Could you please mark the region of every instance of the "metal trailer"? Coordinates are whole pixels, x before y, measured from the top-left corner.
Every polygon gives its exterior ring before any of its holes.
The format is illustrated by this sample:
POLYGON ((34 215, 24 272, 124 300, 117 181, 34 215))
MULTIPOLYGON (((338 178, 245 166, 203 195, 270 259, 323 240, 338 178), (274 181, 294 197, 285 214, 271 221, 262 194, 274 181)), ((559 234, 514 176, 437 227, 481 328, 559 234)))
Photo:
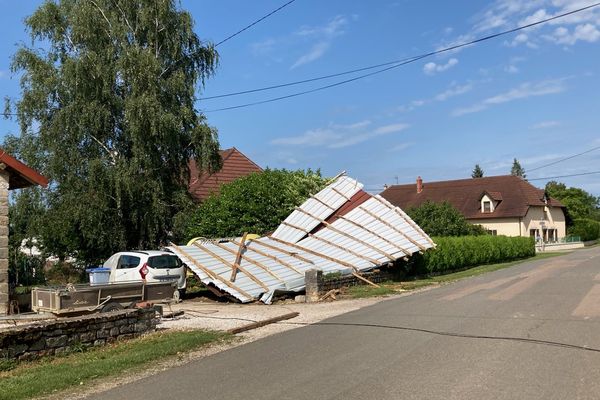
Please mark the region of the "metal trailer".
POLYGON ((142 282, 93 285, 84 284, 78 285, 70 284, 66 286, 54 287, 37 287, 32 290, 32 311, 39 313, 49 312, 56 315, 83 314, 98 312, 107 312, 132 307, 137 303, 143 301, 172 302, 174 293, 177 289, 177 282, 146 283, 142 282))

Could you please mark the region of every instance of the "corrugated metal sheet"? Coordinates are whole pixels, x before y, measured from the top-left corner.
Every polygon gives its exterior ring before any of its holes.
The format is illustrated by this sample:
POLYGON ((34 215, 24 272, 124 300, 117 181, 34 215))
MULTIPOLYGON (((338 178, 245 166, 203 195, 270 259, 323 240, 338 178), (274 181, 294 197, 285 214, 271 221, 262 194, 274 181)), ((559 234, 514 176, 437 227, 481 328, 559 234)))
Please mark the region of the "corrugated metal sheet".
POLYGON ((297 208, 278 228, 271 236, 246 241, 242 249, 236 280, 231 282, 232 271, 241 243, 241 238, 217 241, 197 241, 191 245, 170 247, 206 285, 211 285, 243 302, 248 302, 258 299, 269 304, 276 291, 300 291, 304 289, 304 273, 311 269, 321 270, 325 273, 338 272, 345 274, 369 270, 434 246, 430 238, 401 210, 379 196, 372 196, 365 201, 363 194, 359 203, 353 205, 349 204, 351 198, 362 190, 362 184, 346 176, 342 176, 297 208), (347 210, 344 214, 337 212, 341 209, 347 210))

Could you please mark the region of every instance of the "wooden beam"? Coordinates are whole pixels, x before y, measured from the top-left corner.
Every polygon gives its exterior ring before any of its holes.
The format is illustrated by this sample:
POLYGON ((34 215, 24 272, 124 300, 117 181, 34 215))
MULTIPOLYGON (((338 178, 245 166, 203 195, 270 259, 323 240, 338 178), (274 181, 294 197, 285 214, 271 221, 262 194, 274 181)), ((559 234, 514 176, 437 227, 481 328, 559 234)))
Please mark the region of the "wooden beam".
POLYGON ((346 217, 341 215, 335 215, 340 219, 346 221, 350 223, 359 228, 364 230, 370 234, 391 245, 399 249, 406 255, 410 255, 411 253, 402 247, 398 245, 386 238, 373 231, 365 226, 358 223, 357 222, 346 217))
POLYGON ((245 325, 241 327, 229 329, 227 333, 235 334, 254 329, 270 324, 285 320, 291 319, 298 316, 300 314, 297 312, 294 312, 286 314, 280 316, 264 320, 251 323, 252 324, 245 325))
POLYGON ((235 281, 240 264, 241 260, 242 253, 243 249, 244 251, 246 238, 248 233, 246 232, 245 231, 242 237, 241 242, 238 248, 233 266, 232 273, 230 279, 230 281, 234 282, 235 281))
MULTIPOLYGON (((242 259, 260 268, 270 275, 274 278, 278 280, 282 283, 286 282, 278 276, 273 272, 266 266, 258 261, 254 260, 247 256, 243 254, 242 253, 241 258, 242 259)), ((226 246, 221 243, 218 243, 217 246, 226 251, 236 255, 237 257, 237 253, 232 249, 226 246)))
MULTIPOLYGON (((295 252, 291 252, 269 244, 265 243, 261 241, 253 241, 252 243, 274 250, 298 259, 304 262, 306 262, 310 264, 314 264, 314 261, 311 260, 306 258, 299 255, 295 252)), ((274 239, 276 238, 270 237, 266 237, 269 239, 274 239)))
POLYGON ((356 267, 349 263, 324 254, 304 247, 296 244, 287 242, 277 238, 272 237, 268 237, 269 239, 280 243, 288 246, 296 248, 305 252, 327 260, 336 263, 350 268, 356 271, 356 267))
POLYGON ((331 230, 349 238, 361 244, 366 247, 370 248, 375 251, 382 254, 387 257, 391 261, 395 261, 396 258, 384 251, 360 239, 359 239, 352 235, 334 227, 330 224, 324 220, 319 218, 312 215, 306 211, 296 206, 296 210, 300 211, 313 218, 316 219, 331 230))
MULTIPOLYGON (((365 208, 362 205, 357 207, 380 222, 384 224, 403 236, 409 241, 419 248, 421 250, 426 250, 426 248, 399 229, 390 223, 384 220, 375 214, 365 208)), ((390 210, 388 209, 387 208, 386 212, 390 210)))
POLYGON ((357 273, 353 273, 352 275, 370 285, 375 287, 379 288, 380 286, 376 284, 365 278, 357 273))
POLYGON ((352 200, 351 199, 351 198, 345 195, 345 194, 333 187, 330 189, 339 195, 344 198, 348 201, 352 200))
POLYGON ((250 299, 254 299, 254 296, 251 295, 243 290, 232 284, 227 280, 223 278, 198 262, 190 255, 182 249, 176 245, 171 243, 171 246, 175 248, 179 252, 192 262, 196 267, 204 272, 209 277, 214 280, 218 280, 227 286, 231 289, 237 292, 250 299))
POLYGON ((369 262, 375 265, 378 265, 383 264, 378 260, 374 259, 360 254, 353 251, 346 247, 340 245, 321 237, 311 234, 309 234, 309 237, 323 242, 331 246, 335 247, 348 253, 358 258, 360 258, 369 262))
MULTIPOLYGON (((246 248, 248 252, 249 251, 254 252, 258 254, 271 259, 290 269, 303 276, 305 276, 303 272, 299 270, 289 263, 273 255, 254 248, 252 247, 247 246, 246 248)), ((235 241, 236 240, 231 240, 232 243, 239 245, 239 242, 235 241)), ((253 244, 259 243, 255 241, 251 241, 250 244, 255 243, 253 244)))
POLYGON ((408 224, 414 229, 418 232, 422 234, 435 248, 436 245, 431 239, 422 229, 406 216, 406 214, 397 207, 392 204, 388 201, 383 198, 379 195, 376 195, 371 197, 374 198, 387 207, 392 210, 404 220, 408 224))
MULTIPOLYGON (((228 266, 233 270, 233 264, 220 256, 209 249, 195 242, 194 245, 202 250, 206 252, 224 264, 228 266)), ((242 267, 238 266, 239 270, 242 272, 258 285, 264 289, 264 290, 269 291, 269 289, 263 282, 258 279, 252 274, 242 267)))

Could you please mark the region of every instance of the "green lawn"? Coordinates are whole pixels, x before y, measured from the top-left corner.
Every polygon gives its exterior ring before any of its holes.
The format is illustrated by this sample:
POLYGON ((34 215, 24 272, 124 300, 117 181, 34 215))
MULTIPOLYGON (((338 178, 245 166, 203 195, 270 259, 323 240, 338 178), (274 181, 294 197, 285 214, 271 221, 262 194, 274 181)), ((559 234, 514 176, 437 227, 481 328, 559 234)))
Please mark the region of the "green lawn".
POLYGON ((94 380, 111 376, 121 375, 125 372, 131 374, 168 357, 172 357, 185 352, 196 350, 212 342, 228 340, 231 336, 220 332, 194 330, 190 331, 164 332, 151 334, 134 340, 120 342, 104 347, 91 349, 85 352, 75 353, 62 357, 56 357, 18 364, 12 370, 5 372, 0 372, 0 400, 6 400, 28 399, 57 392, 82 385, 87 385, 94 380))
POLYGON ((390 295, 402 291, 413 290, 428 286, 446 283, 502 269, 526 262, 540 260, 567 254, 567 252, 555 252, 551 253, 542 253, 530 258, 503 263, 478 266, 468 269, 448 274, 429 277, 412 279, 400 282, 389 281, 380 284, 381 288, 376 288, 372 286, 355 286, 348 288, 347 294, 353 298, 361 298, 390 295))

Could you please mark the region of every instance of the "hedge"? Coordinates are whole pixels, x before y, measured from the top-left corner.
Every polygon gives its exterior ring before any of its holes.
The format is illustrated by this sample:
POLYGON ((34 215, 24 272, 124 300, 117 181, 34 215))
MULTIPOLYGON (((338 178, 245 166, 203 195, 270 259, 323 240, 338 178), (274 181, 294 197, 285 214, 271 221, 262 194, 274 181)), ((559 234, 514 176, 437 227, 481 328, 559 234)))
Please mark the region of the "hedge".
POLYGON ((568 234, 572 236, 579 236, 582 241, 589 241, 598 239, 600 236, 600 222, 590 219, 577 219, 573 221, 573 225, 568 229, 568 234))
POLYGON ((485 235, 483 236, 439 237, 433 239, 438 247, 426 251, 422 257, 417 257, 409 268, 410 272, 418 274, 427 273, 444 273, 479 265, 497 263, 530 257, 535 255, 535 243, 532 237, 514 237, 485 235))

